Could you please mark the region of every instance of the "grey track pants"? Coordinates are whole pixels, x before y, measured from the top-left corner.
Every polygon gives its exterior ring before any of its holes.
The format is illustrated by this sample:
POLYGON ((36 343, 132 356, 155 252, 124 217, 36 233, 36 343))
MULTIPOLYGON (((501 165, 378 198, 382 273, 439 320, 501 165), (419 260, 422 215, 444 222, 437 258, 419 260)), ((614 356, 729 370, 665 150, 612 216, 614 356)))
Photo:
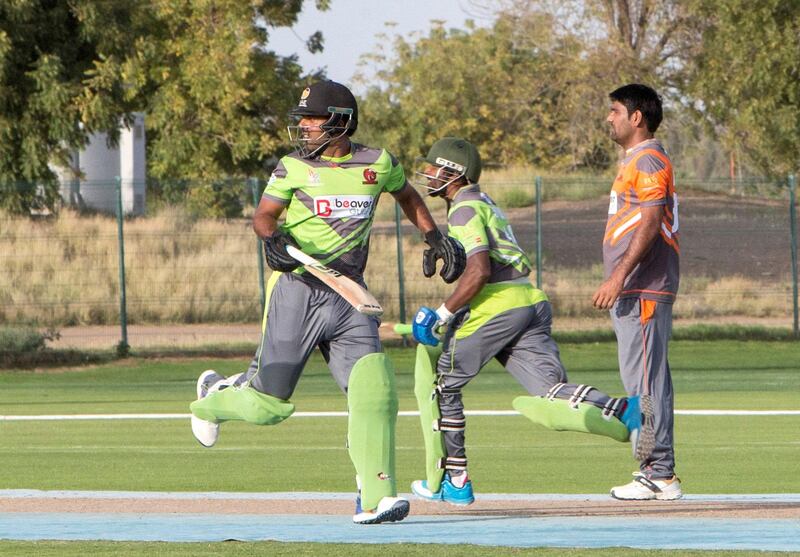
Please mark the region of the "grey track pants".
POLYGON ((339 388, 346 393, 350 373, 355 363, 365 355, 383 351, 378 335, 379 319, 359 313, 340 296, 325 285, 309 283, 289 273, 285 273, 279 278, 270 295, 267 311, 266 329, 262 335, 259 347, 247 373, 244 377, 252 377, 251 386, 257 390, 288 401, 294 391, 307 360, 314 348, 319 347, 339 388))
MULTIPOLYGON (((532 396, 545 396, 554 384, 567 382, 567 374, 561 361, 558 346, 551 336, 552 310, 550 302, 544 301, 537 304, 507 311, 495 316, 468 337, 453 340, 446 346, 438 361, 437 368, 441 390, 439 405, 442 417, 458 421, 464 419, 461 389, 494 357, 502 364, 532 396)), ((447 457, 466 458, 464 430, 443 432, 447 457)), ((586 402, 602 407, 609 401, 609 396, 597 390, 591 390, 586 398, 586 402)), ((558 393, 558 398, 569 398, 578 386, 568 384, 558 393)))
POLYGON ((655 449, 649 459, 640 463, 640 470, 652 479, 672 478, 675 464, 673 439, 674 417, 674 397, 668 355, 668 346, 672 325, 672 304, 641 300, 637 298, 625 298, 617 301, 611 310, 611 316, 618 343, 618 354, 621 380, 628 395, 649 394, 652 398, 654 405, 655 437, 656 442, 655 449))

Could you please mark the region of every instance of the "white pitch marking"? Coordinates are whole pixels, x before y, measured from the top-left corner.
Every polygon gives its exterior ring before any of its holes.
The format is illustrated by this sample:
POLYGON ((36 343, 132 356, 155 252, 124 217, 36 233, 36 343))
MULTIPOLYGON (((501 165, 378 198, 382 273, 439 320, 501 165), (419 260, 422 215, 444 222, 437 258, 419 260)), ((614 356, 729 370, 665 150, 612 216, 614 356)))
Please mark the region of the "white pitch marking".
MULTIPOLYGON (((0 421, 64 421, 87 420, 123 420, 190 419, 190 414, 150 413, 146 414, 81 414, 55 415, 0 415, 0 421)), ((800 416, 800 410, 701 410, 675 410, 675 415, 696 416, 800 416)), ((468 410, 463 413, 467 416, 519 416, 520 414, 513 410, 468 410)), ((295 412, 292 417, 308 418, 323 417, 347 417, 347 412, 339 411, 321 411, 317 412, 295 412)), ((400 411, 398 416, 409 417, 420 416, 418 411, 400 411)))

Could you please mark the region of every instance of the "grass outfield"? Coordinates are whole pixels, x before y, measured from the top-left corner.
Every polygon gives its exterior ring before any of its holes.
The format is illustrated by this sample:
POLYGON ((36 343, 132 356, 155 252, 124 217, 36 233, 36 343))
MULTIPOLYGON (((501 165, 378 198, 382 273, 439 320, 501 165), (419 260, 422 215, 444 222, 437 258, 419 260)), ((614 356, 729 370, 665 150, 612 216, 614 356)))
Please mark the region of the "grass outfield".
POLYGON ((358 556, 369 557, 450 557, 462 555, 473 557, 591 557, 629 557, 640 556, 657 557, 679 554, 683 557, 789 557, 798 553, 788 552, 735 551, 701 551, 683 550, 679 552, 663 550, 643 550, 622 548, 602 549, 523 549, 466 545, 435 546, 430 544, 328 544, 261 542, 256 546, 251 543, 228 542, 220 543, 131 543, 109 542, 48 542, 0 542, 0 555, 48 557, 64 557, 136 555, 155 555, 167 557, 209 557, 223 554, 227 556, 251 556, 256 554, 274 557, 358 556))
MULTIPOLYGON (((0 478, 0 488, 184 491, 353 491, 353 470, 344 446, 347 421, 343 418, 293 418, 277 427, 258 428, 242 423, 225 424, 217 447, 203 450, 192 437, 187 422, 179 420, 4 422, 0 442, 4 472, 0 478), (247 469, 247 474, 226 472, 247 469)), ((468 442, 471 475, 479 492, 605 493, 609 486, 622 482, 635 467, 627 445, 590 435, 550 432, 520 417, 469 417, 468 442)), ((82 370, 36 372, 0 372, 1 414, 118 413, 187 412, 197 374, 208 366, 229 374, 241 370, 241 360, 134 360, 82 370)), ((796 475, 797 432, 800 419, 796 416, 677 416, 676 425, 678 471, 687 493, 800 493, 800 477, 796 475)), ((672 343, 672 359, 677 409, 800 409, 800 344, 717 341, 672 343)), ((614 343, 561 346, 572 381, 588 383, 612 393, 620 393, 614 343)), ((298 411, 345 410, 345 398, 339 394, 319 355, 313 356, 294 398, 298 411)), ((523 390, 500 366, 492 365, 467 387, 464 400, 468 409, 510 409, 510 401, 523 390)), ((424 471, 418 418, 401 416, 398 423, 398 480, 402 491, 424 471)), ((411 363, 413 350, 390 350, 397 368, 402 410, 413 410, 411 363)))

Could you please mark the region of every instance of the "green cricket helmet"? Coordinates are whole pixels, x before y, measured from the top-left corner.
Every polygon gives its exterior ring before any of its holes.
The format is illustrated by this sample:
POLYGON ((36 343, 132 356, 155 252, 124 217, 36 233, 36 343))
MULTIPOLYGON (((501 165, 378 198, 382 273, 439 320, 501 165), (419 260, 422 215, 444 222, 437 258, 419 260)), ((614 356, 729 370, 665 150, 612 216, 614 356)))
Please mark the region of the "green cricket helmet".
POLYGON ((431 147, 425 157, 418 158, 415 166, 420 170, 415 171, 416 184, 424 186, 428 191, 429 195, 435 195, 444 191, 447 186, 463 177, 468 183, 473 184, 477 183, 480 177, 482 166, 480 156, 476 147, 464 139, 452 137, 445 137, 435 142, 431 147), (430 166, 436 167, 436 173, 432 174, 424 170, 430 166))

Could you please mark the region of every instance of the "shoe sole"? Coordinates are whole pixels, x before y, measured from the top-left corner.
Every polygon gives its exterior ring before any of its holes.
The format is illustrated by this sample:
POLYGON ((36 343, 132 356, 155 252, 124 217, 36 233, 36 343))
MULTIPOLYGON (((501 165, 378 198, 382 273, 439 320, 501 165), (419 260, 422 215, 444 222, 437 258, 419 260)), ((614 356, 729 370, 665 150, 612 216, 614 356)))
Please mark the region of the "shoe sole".
POLYGON ((410 503, 407 501, 398 501, 389 509, 375 516, 374 518, 356 522, 356 524, 377 524, 387 522, 396 522, 401 521, 409 514, 410 508, 410 503))
POLYGON ((645 501, 656 500, 657 498, 654 493, 650 496, 638 497, 621 497, 617 495, 612 491, 610 493, 611 497, 617 500, 628 501, 645 501))
MULTIPOLYGON (((220 375, 214 370, 205 370, 199 377, 196 384, 196 394, 198 401, 204 397, 203 389, 206 377, 213 375, 220 375)), ((200 424, 195 424, 195 421, 200 422, 211 423, 191 415, 192 427, 192 431, 193 435, 200 445, 206 448, 211 448, 216 442, 217 438, 210 444, 203 443, 199 437, 195 433, 195 427, 202 425, 200 424)))
POLYGON ((467 501, 457 501, 445 499, 443 499, 443 501, 453 506, 464 507, 462 506, 467 506, 473 504, 475 500, 474 499, 467 501))
POLYGON ((655 448, 654 406, 651 395, 640 395, 640 408, 642 416, 642 423, 638 435, 634 450, 634 458, 639 461, 645 461, 651 456, 655 448))

